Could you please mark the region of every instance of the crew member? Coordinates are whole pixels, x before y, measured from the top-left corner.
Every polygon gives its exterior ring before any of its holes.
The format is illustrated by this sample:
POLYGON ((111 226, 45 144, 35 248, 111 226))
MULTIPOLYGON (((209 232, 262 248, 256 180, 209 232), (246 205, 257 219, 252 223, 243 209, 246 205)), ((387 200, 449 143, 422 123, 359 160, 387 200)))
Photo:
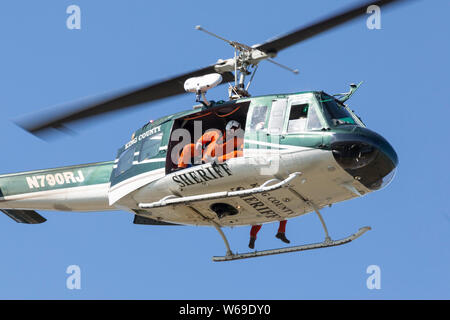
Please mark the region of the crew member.
POLYGON ((204 163, 211 162, 217 159, 217 157, 221 155, 220 153, 221 147, 223 144, 223 136, 221 131, 217 129, 211 129, 206 131, 204 135, 197 141, 196 148, 203 154, 202 160, 204 163))
POLYGON ((195 144, 187 144, 182 150, 178 163, 178 168, 186 168, 192 165, 191 159, 199 157, 202 155, 201 159, 203 163, 215 161, 221 163, 231 158, 243 156, 243 150, 244 142, 243 131, 239 122, 235 120, 231 120, 226 125, 224 135, 223 135, 220 130, 214 129, 207 130, 197 141, 195 144), (226 142, 224 143, 224 136, 225 134, 226 142))
POLYGON ((178 165, 179 168, 186 168, 192 166, 192 159, 196 159, 201 157, 203 154, 202 161, 207 162, 216 156, 216 150, 219 150, 221 145, 223 141, 222 134, 219 130, 212 129, 207 131, 199 138, 195 144, 192 143, 185 145, 183 149, 179 158, 178 165))
POLYGON ((218 158, 218 162, 221 163, 229 159, 237 157, 243 156, 244 138, 244 133, 239 122, 235 120, 232 120, 227 123, 226 127, 225 136, 226 142, 222 145, 223 155, 218 158))

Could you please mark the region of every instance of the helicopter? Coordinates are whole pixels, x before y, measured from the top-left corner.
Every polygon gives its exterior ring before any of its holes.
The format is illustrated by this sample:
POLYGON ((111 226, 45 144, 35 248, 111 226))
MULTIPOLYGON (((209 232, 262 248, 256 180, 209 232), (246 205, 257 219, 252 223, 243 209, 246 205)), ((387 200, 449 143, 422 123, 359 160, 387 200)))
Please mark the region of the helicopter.
POLYGON ((249 89, 260 62, 267 61, 296 74, 299 72, 274 60, 280 51, 366 14, 367 8, 374 5, 381 7, 408 0, 377 0, 363 3, 261 44, 251 46, 224 38, 197 25, 196 29, 228 43, 234 50, 234 56, 203 68, 133 90, 104 98, 68 111, 55 110, 51 116, 39 114, 20 120, 17 124, 30 133, 44 138, 56 131, 71 132, 66 125, 75 122, 185 93, 195 93, 197 104, 188 110, 178 112, 147 123, 133 133, 129 141, 118 149, 116 160, 0 175, 0 211, 19 223, 38 224, 47 221, 37 210, 86 212, 123 210, 134 214, 134 224, 158 226, 163 225, 190 225, 215 227, 224 242, 227 254, 213 257, 213 261, 229 261, 343 245, 358 238, 371 228, 365 227, 342 239, 334 240, 330 237, 321 209, 336 203, 360 197, 383 188, 393 180, 398 164, 398 156, 389 142, 379 134, 369 129, 346 103, 362 84, 352 84, 348 92, 333 95, 320 91, 302 91, 286 94, 250 95, 249 89), (323 242, 241 253, 233 252, 222 228, 226 227, 258 225, 291 219, 309 213, 315 213, 321 222, 325 236, 323 242), (207 91, 222 84, 228 84, 228 100, 210 101, 206 98, 207 91), (215 139, 205 140, 206 135, 215 139))

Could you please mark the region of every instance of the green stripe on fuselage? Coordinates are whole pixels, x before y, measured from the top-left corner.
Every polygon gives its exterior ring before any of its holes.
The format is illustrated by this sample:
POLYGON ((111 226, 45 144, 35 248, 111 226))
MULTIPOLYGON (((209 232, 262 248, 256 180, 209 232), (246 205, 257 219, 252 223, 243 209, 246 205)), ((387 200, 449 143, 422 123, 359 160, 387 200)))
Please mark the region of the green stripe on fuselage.
POLYGON ((15 195, 36 192, 53 190, 109 183, 114 163, 112 160, 108 162, 95 163, 89 164, 64 167, 51 169, 23 172, 12 174, 0 175, 0 197, 14 196, 15 195))

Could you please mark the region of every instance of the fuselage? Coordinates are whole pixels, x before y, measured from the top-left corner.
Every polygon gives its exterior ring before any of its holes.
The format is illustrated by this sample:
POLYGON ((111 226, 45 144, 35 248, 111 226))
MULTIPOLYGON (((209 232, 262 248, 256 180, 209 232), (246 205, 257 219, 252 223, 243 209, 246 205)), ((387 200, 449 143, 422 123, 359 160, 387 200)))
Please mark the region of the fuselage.
POLYGON ((147 124, 133 134, 131 139, 119 151, 115 161, 96 164, 0 176, 0 208, 10 208, 73 211, 125 210, 155 220, 179 224, 210 225, 212 220, 223 226, 255 224, 287 219, 313 211, 310 201, 320 207, 361 196, 381 188, 391 180, 398 162, 397 155, 392 147, 383 137, 367 128, 355 114, 337 100, 322 92, 304 92, 292 94, 270 95, 216 103, 162 118, 147 124), (225 161, 195 161, 186 168, 179 167, 180 152, 186 144, 194 143, 208 130, 215 129, 224 133, 225 124, 232 119, 242 124, 243 150, 225 161), (252 189, 272 179, 282 180, 294 172, 300 173, 299 177, 292 181, 288 187, 269 192, 221 200, 200 201, 188 206, 179 205, 147 210, 140 208, 140 204, 158 201, 166 197, 183 197, 225 191, 252 189), (235 208, 224 216, 217 215, 217 203, 235 208))

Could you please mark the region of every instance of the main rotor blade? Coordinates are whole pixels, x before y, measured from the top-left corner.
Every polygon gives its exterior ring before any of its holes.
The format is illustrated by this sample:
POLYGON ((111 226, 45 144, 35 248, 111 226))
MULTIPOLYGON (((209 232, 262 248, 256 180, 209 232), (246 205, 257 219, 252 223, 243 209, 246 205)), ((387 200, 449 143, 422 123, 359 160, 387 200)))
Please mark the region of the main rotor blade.
MULTIPOLYGON (((75 121, 97 116, 115 111, 132 107, 143 103, 150 102, 184 93, 184 82, 189 78, 217 72, 213 65, 201 69, 158 82, 111 97, 101 100, 70 110, 62 110, 58 108, 44 110, 27 118, 23 118, 16 122, 20 126, 31 133, 36 135, 40 135, 50 129, 57 129, 65 131, 65 124, 75 121), (53 115, 49 116, 50 111, 53 115)), ((223 83, 234 81, 234 75, 230 72, 222 73, 223 83)))
POLYGON ((260 45, 254 46, 257 49, 267 53, 276 53, 288 47, 336 27, 347 22, 367 13, 367 8, 372 5, 376 5, 380 7, 396 2, 406 1, 408 0, 380 0, 376 1, 370 1, 362 4, 321 20, 302 28, 293 31, 283 36, 274 39, 260 45))

